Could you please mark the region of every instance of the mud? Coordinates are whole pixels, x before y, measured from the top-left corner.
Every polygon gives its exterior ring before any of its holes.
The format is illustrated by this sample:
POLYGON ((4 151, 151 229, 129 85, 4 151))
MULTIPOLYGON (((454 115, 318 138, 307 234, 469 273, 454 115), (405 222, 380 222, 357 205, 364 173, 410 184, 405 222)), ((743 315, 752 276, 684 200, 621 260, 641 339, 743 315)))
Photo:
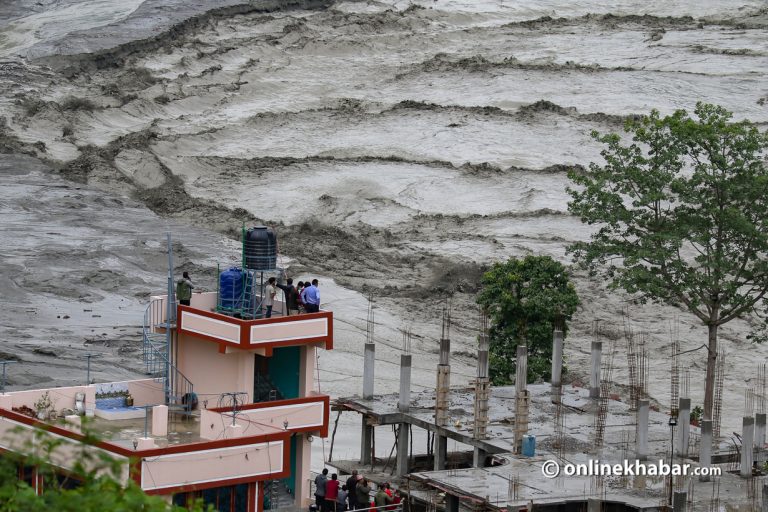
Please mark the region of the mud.
MULTIPOLYGON (((594 1, 533 3, 296 1, 128 2, 87 20, 70 2, 33 4, 12 0, 0 25, 0 101, 5 117, 0 126, 4 194, 1 237, 8 250, 1 254, 4 299, 2 351, 22 360, 12 378, 18 388, 47 380, 60 385, 82 380, 82 352, 99 350, 96 378, 136 375, 140 369, 138 325, 149 293, 163 291, 165 257, 162 244, 166 228, 174 232, 177 270, 187 270, 212 289, 216 265, 237 262, 237 241, 242 224, 266 223, 278 229, 282 262, 296 278, 320 277, 325 305, 336 313, 337 350, 320 356, 321 389, 339 395, 359 392, 367 295, 376 300, 382 392, 395 391, 400 328, 412 325, 419 362, 413 384, 420 389, 434 386, 439 306, 450 296, 454 310, 455 385, 472 379, 477 317, 473 302, 482 271, 495 261, 528 254, 548 254, 567 263, 566 245, 587 238, 591 230, 567 213, 567 170, 583 168, 601 155, 589 132, 619 132, 623 123, 656 107, 664 114, 702 100, 723 104, 741 118, 768 123, 768 53, 766 12, 760 2, 620 2, 610 5, 594 1), (55 366, 39 350, 60 355, 55 366)), ((678 325, 684 350, 699 347, 707 332, 688 315, 673 308, 634 305, 631 299, 574 270, 582 305, 570 331, 566 353, 574 380, 585 376, 593 319, 618 327, 628 304, 637 329, 648 331, 652 396, 662 404, 668 399, 669 328, 678 325)), ((725 429, 734 428, 752 364, 768 351, 745 342, 749 318, 722 329, 729 360, 725 429)), ((694 403, 701 403, 702 354, 692 352, 683 363, 692 369, 694 403)), ((628 380, 619 334, 614 375, 619 386, 628 380)), ((343 441, 338 453, 357 449, 343 441)))

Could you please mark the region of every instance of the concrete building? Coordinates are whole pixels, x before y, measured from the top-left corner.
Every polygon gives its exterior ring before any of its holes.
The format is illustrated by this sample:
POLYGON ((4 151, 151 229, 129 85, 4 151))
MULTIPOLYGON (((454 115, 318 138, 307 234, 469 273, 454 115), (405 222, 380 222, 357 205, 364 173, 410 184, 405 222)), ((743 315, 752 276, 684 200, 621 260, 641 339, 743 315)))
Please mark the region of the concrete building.
MULTIPOLYGON (((148 494, 162 495, 177 505, 184 505, 191 499, 201 498, 221 510, 256 512, 264 509, 265 495, 273 500, 282 495, 281 506, 307 507, 310 497, 310 444, 312 437, 328 435, 329 397, 315 392, 316 349, 333 349, 333 314, 327 311, 283 317, 284 304, 276 302, 272 318, 241 319, 217 312, 217 293, 194 293, 189 306, 167 306, 167 296, 152 297, 144 322, 144 357, 152 378, 60 388, 44 388, 0 394, 0 450, 26 454, 35 447, 34 437, 58 438, 62 443, 48 460, 65 476, 83 453, 106 454, 123 465, 122 480, 132 480, 148 494), (102 441, 88 445, 81 425, 86 422, 88 432, 97 434, 102 441), (280 489, 274 489, 273 480, 280 480, 280 489), (161 346, 163 337, 169 340, 168 347, 161 346)), ((34 467, 21 468, 20 475, 41 494, 47 485, 34 467)))

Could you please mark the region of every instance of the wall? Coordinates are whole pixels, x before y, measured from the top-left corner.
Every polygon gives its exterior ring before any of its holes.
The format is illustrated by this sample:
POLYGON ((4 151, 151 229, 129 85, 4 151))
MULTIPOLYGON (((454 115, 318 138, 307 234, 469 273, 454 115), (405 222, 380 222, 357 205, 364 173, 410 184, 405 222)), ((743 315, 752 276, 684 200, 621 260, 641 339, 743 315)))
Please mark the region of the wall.
MULTIPOLYGON (((235 422, 243 428, 243 435, 255 435, 285 431, 284 421, 288 422, 288 432, 297 429, 320 431, 325 422, 325 418, 328 413, 325 409, 324 396, 317 401, 295 404, 280 405, 280 402, 269 402, 275 406, 239 410, 235 422)), ((200 423, 201 437, 205 439, 223 439, 227 437, 226 428, 232 421, 231 415, 223 414, 214 411, 202 410, 200 423)))
POLYGON ((0 416, 0 448, 24 454, 34 454, 38 457, 45 458, 54 465, 69 470, 74 469, 75 464, 79 462, 83 464, 86 469, 97 470, 98 474, 110 474, 109 470, 104 468, 101 457, 106 456, 113 460, 124 462, 122 466, 122 472, 118 479, 123 482, 127 482, 128 476, 128 459, 124 457, 97 447, 83 444, 78 440, 69 438, 58 434, 51 433, 12 419, 0 416), (45 451, 44 447, 51 444, 46 441, 56 443, 55 449, 49 452, 45 451))
POLYGON ((252 477, 267 477, 278 474, 282 475, 287 467, 286 452, 287 438, 278 440, 243 446, 226 447, 194 452, 178 453, 148 457, 142 461, 141 484, 142 489, 150 491, 173 487, 198 483, 208 483, 222 480, 252 477))
POLYGON ((75 395, 80 392, 84 392, 86 396, 85 401, 86 409, 95 409, 95 394, 96 390, 95 386, 73 386, 71 387, 49 388, 11 392, 6 394, 11 397, 12 407, 19 407, 23 405, 35 409, 34 404, 47 391, 55 409, 60 410, 63 408, 75 409, 75 395))
POLYGON ((220 353, 218 344, 196 338, 182 333, 179 338, 178 347, 178 369, 194 384, 194 391, 198 394, 200 402, 208 399, 208 407, 216 407, 219 395, 225 392, 247 392, 247 402, 252 402, 253 384, 253 354, 239 351, 228 353, 220 353))
POLYGON ((301 349, 300 386, 300 396, 305 397, 310 395, 316 390, 315 375, 316 353, 316 347, 307 345, 303 345, 301 349))

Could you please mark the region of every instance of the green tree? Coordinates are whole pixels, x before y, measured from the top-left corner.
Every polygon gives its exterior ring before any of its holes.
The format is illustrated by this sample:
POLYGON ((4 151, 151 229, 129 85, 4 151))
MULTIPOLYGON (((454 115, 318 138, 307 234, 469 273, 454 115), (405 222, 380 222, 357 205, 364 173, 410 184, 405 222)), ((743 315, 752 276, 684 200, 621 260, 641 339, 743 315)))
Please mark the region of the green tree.
POLYGON ((588 170, 568 174, 577 187, 568 191, 573 198, 568 208, 584 222, 597 227, 589 242, 578 243, 570 247, 575 259, 608 279, 612 287, 636 294, 641 302, 651 301, 684 307, 708 327, 708 351, 705 390, 704 417, 711 420, 712 415, 718 327, 738 317, 765 309, 768 286, 768 174, 763 158, 768 147, 768 137, 748 121, 731 122, 732 114, 722 107, 698 103, 692 118, 682 109, 662 119, 657 111, 627 124, 624 130, 632 136, 629 145, 617 134, 592 134, 595 139, 605 145, 602 154, 605 164, 591 163, 588 170))
POLYGON ((511 384, 511 376, 516 370, 516 352, 518 344, 526 344, 528 348, 528 380, 533 381, 539 378, 548 380, 551 376, 552 340, 554 326, 559 325, 565 332, 567 325, 579 302, 575 288, 570 281, 565 267, 548 256, 528 256, 523 259, 510 258, 507 262, 494 264, 482 277, 482 289, 476 301, 488 311, 490 321, 489 340, 490 379, 496 385, 511 384))
MULTIPOLYGON (((45 431, 37 431, 33 438, 28 438, 20 428, 14 433, 21 439, 29 439, 19 445, 24 448, 24 456, 7 450, 0 457, 0 512, 46 512, 50 511, 65 512, 157 512, 184 511, 188 510, 172 506, 159 497, 145 494, 135 482, 121 483, 126 466, 124 461, 117 461, 104 452, 88 449, 98 440, 86 432, 86 439, 80 446, 77 458, 71 470, 64 477, 61 470, 55 468, 48 462, 61 457, 57 453, 64 440, 47 435, 45 431), (43 481, 44 492, 39 496, 27 482, 18 479, 19 468, 34 468, 43 481)), ((206 511, 201 502, 197 502, 191 510, 198 512, 206 511)))

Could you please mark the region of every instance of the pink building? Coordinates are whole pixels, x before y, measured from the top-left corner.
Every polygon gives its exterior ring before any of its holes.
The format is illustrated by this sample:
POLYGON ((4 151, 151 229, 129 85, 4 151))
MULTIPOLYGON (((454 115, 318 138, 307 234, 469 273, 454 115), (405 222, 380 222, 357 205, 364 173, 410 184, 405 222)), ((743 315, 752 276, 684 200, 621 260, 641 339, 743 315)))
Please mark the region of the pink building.
MULTIPOLYGON (((145 318, 145 363, 153 377, 140 380, 58 388, 28 390, 0 394, 0 450, 23 452, 35 431, 64 441, 50 462, 65 475, 82 449, 107 453, 124 465, 123 479, 135 481, 146 493, 161 495, 181 506, 191 498, 202 498, 219 510, 260 512, 271 493, 290 494, 293 506, 308 507, 310 500, 310 445, 312 436, 328 436, 329 396, 316 393, 316 349, 333 349, 333 313, 325 311, 295 316, 282 316, 283 304, 277 301, 273 317, 245 320, 217 313, 217 293, 195 293, 189 306, 179 305, 175 310, 177 322, 171 322, 170 351, 165 351, 167 320, 166 296, 153 297, 145 318), (100 435, 103 441, 85 448, 80 428, 83 414, 89 417, 89 429, 100 435), (57 419, 29 417, 30 410, 42 417, 55 410, 57 419), (280 480, 279 490, 268 490, 264 483, 280 480), (122 403, 128 395, 134 405, 122 403), (40 405, 51 405, 41 412, 40 405)), ((20 468, 20 475, 42 493, 46 484, 33 467, 20 468)))

